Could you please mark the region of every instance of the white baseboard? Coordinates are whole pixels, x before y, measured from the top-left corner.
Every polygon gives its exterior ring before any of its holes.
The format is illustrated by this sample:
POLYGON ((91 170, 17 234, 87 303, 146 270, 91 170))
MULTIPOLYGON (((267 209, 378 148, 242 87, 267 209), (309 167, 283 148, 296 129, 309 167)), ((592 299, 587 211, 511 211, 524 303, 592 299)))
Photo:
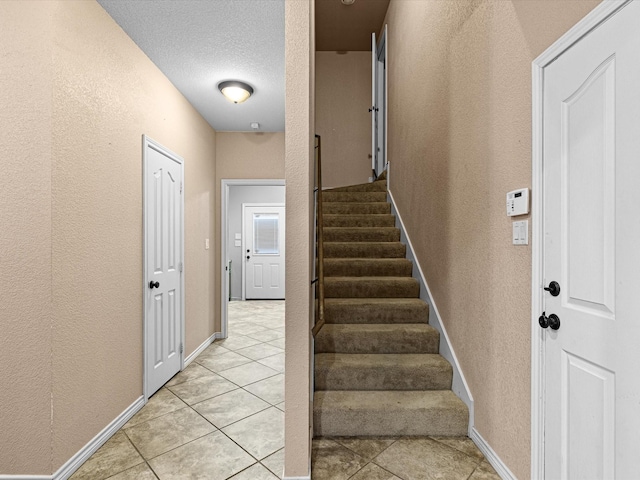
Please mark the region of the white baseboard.
POLYGON ((196 357, 217 339, 223 338, 221 332, 217 332, 208 338, 195 350, 184 359, 184 364, 183 368, 187 367, 196 357))
POLYGON ((401 241, 407 245, 407 258, 412 261, 415 267, 413 270, 413 276, 420 284, 420 298, 429 304, 430 307, 429 324, 439 331, 441 340, 439 348, 439 353, 453 366, 453 373, 452 390, 467 406, 469 410, 469 436, 474 425, 474 401, 456 356, 436 305, 420 265, 416 258, 414 250, 397 207, 391 191, 387 191, 392 208, 392 212, 396 217, 397 221, 396 223, 401 232, 401 241))
POLYGON ((309 471, 309 474, 305 476, 294 476, 296 477, 290 476, 282 476, 282 480, 311 480, 311 474, 309 471))
POLYGON ((136 413, 144 406, 144 397, 142 395, 135 401, 72 457, 52 475, 0 475, 0 480, 66 480, 96 451, 108 440, 136 413))
POLYGON ((484 455, 487 460, 492 466, 503 480, 517 480, 516 477, 502 461, 490 446, 474 427, 473 427, 469 436, 474 442, 478 448, 484 455))

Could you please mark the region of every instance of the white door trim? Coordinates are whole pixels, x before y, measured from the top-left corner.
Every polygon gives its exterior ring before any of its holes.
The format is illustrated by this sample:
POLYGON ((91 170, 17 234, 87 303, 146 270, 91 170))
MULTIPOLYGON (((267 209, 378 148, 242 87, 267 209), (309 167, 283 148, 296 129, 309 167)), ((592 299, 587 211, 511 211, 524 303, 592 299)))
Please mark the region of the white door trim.
POLYGON ((221 296, 221 336, 218 338, 227 338, 228 334, 228 302, 229 290, 227 265, 228 259, 227 243, 228 233, 228 218, 229 188, 232 186, 285 186, 285 179, 221 179, 221 236, 220 240, 221 296))
POLYGON ((545 418, 544 391, 545 384, 544 371, 544 330, 538 326, 538 317, 543 310, 542 280, 544 255, 543 220, 543 141, 544 69, 579 40, 632 0, 605 0, 599 5, 532 62, 532 203, 531 207, 532 227, 531 338, 531 478, 545 479, 544 422, 545 418))
MULTIPOLYGON (((143 157, 143 170, 142 174, 143 200, 142 216, 143 228, 143 283, 142 287, 143 297, 143 392, 145 405, 148 400, 149 396, 147 363, 146 358, 147 353, 146 350, 148 331, 146 290, 147 291, 149 279, 147 276, 147 257, 146 253, 148 235, 146 217, 146 173, 148 170, 148 157, 147 153, 148 149, 152 149, 170 158, 180 165, 182 184, 182 191, 185 191, 184 161, 183 158, 161 145, 144 134, 142 137, 143 157)), ((180 232, 180 262, 183 269, 180 277, 181 287, 180 301, 181 305, 180 311, 181 335, 180 343, 182 347, 180 354, 180 370, 184 368, 185 313, 185 284, 184 261, 184 193, 180 198, 181 219, 180 232)))
MULTIPOLYGON (((245 230, 245 208, 250 207, 285 207, 285 203, 276 203, 258 202, 256 203, 242 203, 242 217, 241 221, 242 229, 242 238, 241 242, 242 246, 242 280, 241 284, 242 294, 242 300, 245 301, 246 299, 246 263, 244 260, 246 249, 246 243, 247 233, 245 230)), ((285 239, 286 237, 286 231, 285 233, 285 239)))

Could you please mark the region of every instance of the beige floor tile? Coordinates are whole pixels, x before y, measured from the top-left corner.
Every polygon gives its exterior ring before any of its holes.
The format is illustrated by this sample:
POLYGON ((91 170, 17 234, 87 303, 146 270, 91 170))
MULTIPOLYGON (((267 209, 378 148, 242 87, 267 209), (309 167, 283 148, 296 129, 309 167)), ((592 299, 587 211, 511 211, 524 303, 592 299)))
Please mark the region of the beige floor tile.
POLYGON ((164 387, 169 387, 173 386, 192 380, 206 376, 211 375, 211 371, 194 361, 190 364, 182 371, 175 375, 164 387))
POLYGON ((284 352, 258 360, 258 362, 283 374, 285 370, 285 356, 284 352))
POLYGON ((239 386, 244 386, 278 374, 278 372, 256 362, 252 362, 241 366, 232 368, 219 373, 223 377, 239 386))
POLYGON ((284 413, 274 407, 272 407, 242 420, 222 429, 222 431, 253 456, 259 460, 271 454, 284 447, 284 413))
POLYGON ((469 480, 501 480, 501 478, 494 469, 487 461, 483 461, 474 471, 469 480))
POLYGON ((240 349, 249 347, 261 343, 260 341, 255 339, 248 336, 240 335, 234 335, 220 341, 220 344, 224 346, 224 348, 233 351, 240 349))
POLYGON ((280 450, 261 460, 261 463, 269 469, 273 473, 279 478, 281 477, 284 471, 284 448, 280 450))
POLYGON ((355 452, 366 460, 370 461, 386 449, 396 441, 396 439, 377 437, 370 438, 364 437, 339 437, 332 439, 336 442, 355 452))
POLYGON ((205 357, 218 355, 226 353, 230 351, 220 343, 216 341, 209 346, 202 352, 196 358, 196 362, 198 358, 203 358, 205 357))
POLYGON ((445 444, 468 455, 479 459, 480 460, 484 460, 484 456, 471 439, 467 437, 430 437, 435 440, 445 444))
POLYGON ((108 480, 157 480, 156 476, 146 463, 144 463, 139 465, 109 478, 108 480))
POLYGON ((157 457, 149 462, 151 466, 161 480, 183 480, 187 478, 193 480, 225 480, 229 477, 245 469, 255 463, 254 459, 223 434, 217 431, 211 434, 189 443, 157 457))
POLYGON ((246 335, 266 330, 266 328, 249 322, 243 323, 236 323, 229 326, 229 333, 234 334, 246 335))
POLYGON ((282 349, 284 350, 285 348, 285 340, 284 335, 283 333, 283 337, 278 339, 267 342, 268 344, 282 349))
POLYGON ((283 334, 277 330, 272 330, 269 325, 264 324, 260 324, 268 329, 265 330, 247 335, 247 336, 255 339, 261 342, 266 342, 281 338, 283 334))
POLYGON ((187 405, 171 392, 165 388, 162 388, 151 397, 145 406, 140 409, 123 427, 125 429, 163 415, 179 409, 183 408, 187 405))
POLYGON ((271 472, 259 463, 256 464, 230 478, 229 480, 276 480, 279 478, 274 476, 271 472))
POLYGON ((123 432, 119 431, 113 436, 99 449, 72 475, 71 479, 76 480, 99 480, 107 478, 144 462, 143 458, 140 455, 123 432))
POLYGON ((217 427, 222 428, 256 413, 270 407, 270 404, 241 389, 238 389, 194 405, 194 409, 217 427))
POLYGON ((169 388, 172 392, 185 402, 190 405, 200 402, 235 389, 237 386, 216 374, 212 376, 203 377, 180 384, 169 388))
POLYGON ((263 343, 254 346, 240 349, 235 352, 239 354, 254 360, 259 360, 263 358, 278 354, 283 352, 283 350, 277 347, 263 343))
POLYGON ((467 480, 476 467, 480 464, 480 460, 470 457, 455 449, 429 438, 414 439, 410 438, 404 438, 397 441, 374 459, 374 463, 394 474, 404 479, 417 480, 427 480, 447 478, 449 480, 467 480))
POLYGON ((201 365, 214 372, 219 372, 225 370, 251 362, 251 359, 233 352, 210 357, 200 360, 201 365))
POLYGON ((403 480, 398 477, 376 465, 372 463, 369 463, 348 480, 403 480))
POLYGON ((284 412, 285 410, 285 402, 283 402, 278 404, 275 406, 284 412))
POLYGON ((312 449, 312 476, 313 480, 347 480, 367 464, 367 461, 352 451, 331 440, 325 439, 313 440, 312 449))
POLYGON ((284 374, 280 374, 275 376, 274 376, 246 386, 243 388, 273 405, 279 404, 284 401, 284 374))
POLYGON ((138 450, 146 459, 150 459, 193 440, 208 434, 217 429, 192 409, 187 407, 132 427, 126 430, 127 435, 138 450))

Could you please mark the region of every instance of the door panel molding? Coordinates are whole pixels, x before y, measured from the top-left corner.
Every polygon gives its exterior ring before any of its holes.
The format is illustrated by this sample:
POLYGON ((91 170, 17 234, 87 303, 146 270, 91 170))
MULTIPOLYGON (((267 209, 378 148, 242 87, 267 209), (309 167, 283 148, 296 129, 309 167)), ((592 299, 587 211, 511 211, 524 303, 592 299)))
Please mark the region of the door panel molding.
MULTIPOLYGON (((147 357, 150 353, 147 346, 147 342, 150 331, 147 312, 150 306, 147 293, 149 287, 147 245, 149 235, 147 223, 147 188, 146 175, 149 171, 149 157, 148 152, 151 150, 155 151, 177 163, 180 170, 181 184, 175 188, 180 188, 179 201, 179 210, 180 219, 178 232, 173 232, 173 241, 180 241, 179 258, 169 258, 174 264, 171 268, 176 269, 175 261, 182 266, 180 277, 180 293, 176 299, 175 290, 168 300, 173 301, 174 313, 179 314, 179 343, 183 348, 178 352, 181 371, 184 367, 185 313, 184 236, 184 191, 185 186, 184 159, 144 134, 142 138, 143 168, 142 182, 143 192, 143 207, 142 211, 143 231, 143 317, 143 392, 145 404, 154 392, 150 392, 150 384, 147 357)), ((169 212, 170 217, 174 218, 176 212, 169 212)))
POLYGON ((531 478, 545 479, 545 451, 544 424, 545 414, 544 395, 545 379, 544 330, 538 326, 538 317, 543 310, 543 263, 544 259, 543 216, 543 140, 544 70, 559 56, 566 51, 583 37, 630 2, 631 0, 605 0, 599 5, 532 62, 532 203, 531 207, 532 229, 531 324, 531 472, 531 478))

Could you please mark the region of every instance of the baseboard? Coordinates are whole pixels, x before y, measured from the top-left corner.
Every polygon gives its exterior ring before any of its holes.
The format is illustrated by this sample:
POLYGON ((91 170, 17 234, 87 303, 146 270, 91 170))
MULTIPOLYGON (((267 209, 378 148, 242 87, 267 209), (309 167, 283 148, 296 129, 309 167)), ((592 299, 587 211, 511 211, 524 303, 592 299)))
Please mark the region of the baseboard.
POLYGON ((311 472, 305 476, 282 476, 282 480, 311 480, 311 472))
POLYGON ((492 466, 503 480, 516 480, 516 477, 502 461, 490 446, 473 426, 469 436, 479 449, 484 455, 486 459, 492 466))
POLYGON ((411 241, 408 235, 392 194, 390 191, 387 191, 392 208, 392 212, 397 218, 396 226, 401 230, 401 241, 407 245, 407 258, 412 261, 415 267, 413 270, 413 276, 420 284, 420 298, 429 304, 429 324, 439 331, 441 340, 439 348, 439 353, 453 366, 453 373, 452 390, 467 406, 469 410, 469 436, 474 425, 474 401, 456 356, 436 305, 434 301, 419 262, 417 261, 411 241))
POLYGON ((208 338, 195 350, 184 359, 184 364, 183 368, 187 367, 196 357, 217 339, 223 338, 221 332, 217 332, 208 338))

